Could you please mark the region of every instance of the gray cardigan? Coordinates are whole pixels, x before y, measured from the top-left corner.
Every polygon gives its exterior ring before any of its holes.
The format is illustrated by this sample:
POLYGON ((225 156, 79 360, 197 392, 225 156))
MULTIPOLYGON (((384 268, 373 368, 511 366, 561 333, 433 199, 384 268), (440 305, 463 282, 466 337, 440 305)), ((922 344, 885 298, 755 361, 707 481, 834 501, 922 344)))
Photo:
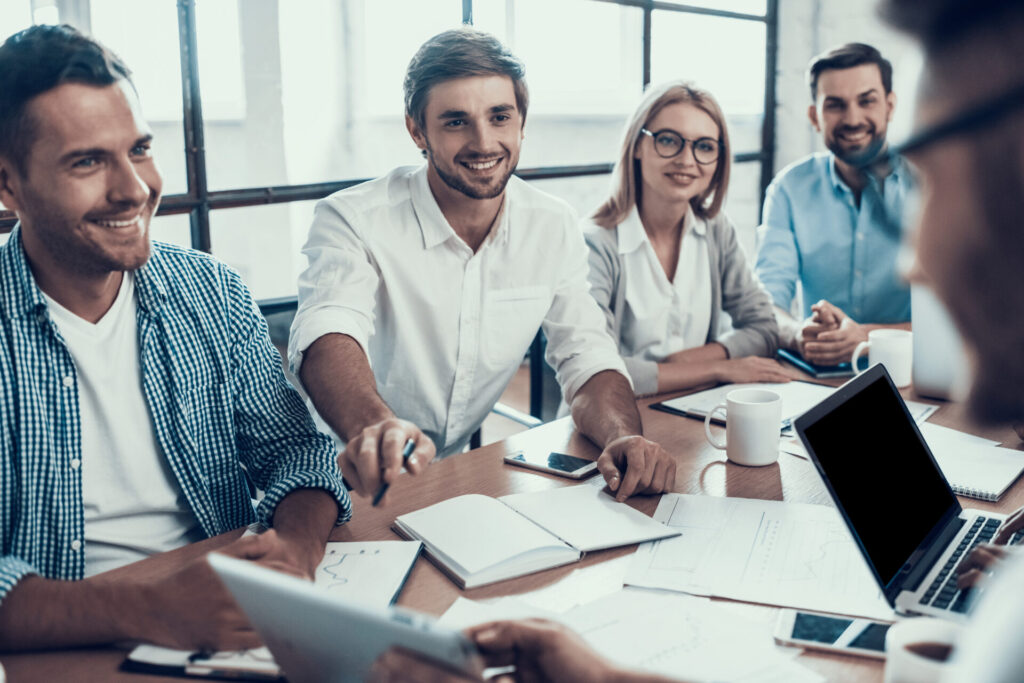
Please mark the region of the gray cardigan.
MULTIPOLYGON (((770 296, 747 263, 745 255, 737 241, 734 227, 727 217, 720 212, 715 218, 706 219, 707 249, 710 264, 712 307, 707 343, 716 342, 724 346, 731 359, 755 355, 772 357, 778 346, 778 329, 770 296), (718 337, 722 309, 732 317, 733 328, 718 337)), ((628 303, 625 297, 627 276, 618 245, 618 227, 608 230, 585 219, 584 232, 589 249, 589 277, 592 294, 605 314, 609 332, 621 348, 621 325, 628 303)), ((640 357, 623 357, 637 395, 657 393, 657 362, 640 357)))

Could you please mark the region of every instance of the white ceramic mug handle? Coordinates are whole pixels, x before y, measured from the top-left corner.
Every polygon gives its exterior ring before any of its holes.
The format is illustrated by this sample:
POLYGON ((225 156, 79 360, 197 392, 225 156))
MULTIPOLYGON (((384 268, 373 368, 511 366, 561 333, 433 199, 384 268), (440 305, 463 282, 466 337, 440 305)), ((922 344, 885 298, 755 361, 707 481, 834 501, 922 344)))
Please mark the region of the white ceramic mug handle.
POLYGON ((851 364, 852 368, 857 375, 862 371, 858 371, 858 363, 859 357, 864 351, 868 351, 870 348, 870 341, 866 341, 859 343, 853 352, 851 359, 851 364))
POLYGON ((725 401, 723 401, 714 408, 706 415, 704 425, 706 437, 707 441, 714 447, 720 450, 727 450, 726 441, 717 442, 712 435, 710 429, 710 424, 714 414, 720 410, 721 410, 725 413, 727 405, 725 401))

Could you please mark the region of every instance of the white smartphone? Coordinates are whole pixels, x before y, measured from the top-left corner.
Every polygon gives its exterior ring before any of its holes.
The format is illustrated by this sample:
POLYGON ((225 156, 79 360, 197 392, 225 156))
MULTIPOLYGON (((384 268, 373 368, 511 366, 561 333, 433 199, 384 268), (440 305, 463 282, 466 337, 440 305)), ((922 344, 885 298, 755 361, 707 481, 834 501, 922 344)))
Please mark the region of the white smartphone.
POLYGON ((799 646, 806 648, 881 659, 885 659, 885 636, 891 624, 866 619, 807 613, 788 609, 782 609, 776 625, 775 638, 780 644, 799 646))
POLYGON ((503 460, 507 463, 573 479, 581 479, 597 471, 596 462, 562 453, 552 452, 545 454, 541 452, 527 453, 521 451, 505 455, 503 460))

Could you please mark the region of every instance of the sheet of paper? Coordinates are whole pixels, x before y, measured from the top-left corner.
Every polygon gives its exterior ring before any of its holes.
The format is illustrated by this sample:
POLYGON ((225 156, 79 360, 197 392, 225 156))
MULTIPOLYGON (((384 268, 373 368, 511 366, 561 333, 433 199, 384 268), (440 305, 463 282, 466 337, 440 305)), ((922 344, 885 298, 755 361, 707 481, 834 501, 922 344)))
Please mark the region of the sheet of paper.
POLYGON ((574 547, 585 552, 599 549, 616 547, 673 535, 676 533, 625 503, 621 503, 595 486, 578 485, 559 489, 502 496, 499 500, 574 547))
POLYGON ((738 389, 752 388, 765 389, 778 393, 782 400, 782 418, 784 423, 806 411, 831 394, 834 389, 832 387, 800 381, 784 383, 727 384, 707 390, 665 401, 664 405, 702 418, 723 400, 729 392, 738 389))
POLYGON ((782 681, 811 682, 822 681, 821 677, 793 661, 793 652, 780 650, 775 646, 770 625, 749 620, 705 599, 627 588, 576 609, 565 615, 565 623, 578 632, 592 648, 628 668, 638 668, 691 681, 782 681))
POLYGON ((1000 442, 974 435, 947 427, 928 422, 919 425, 920 431, 932 450, 956 447, 962 445, 991 446, 998 446, 1000 442))
MULTIPOLYGON (((931 424, 925 421, 938 410, 938 406, 914 401, 904 401, 911 415, 924 434, 924 427, 936 427, 947 432, 953 432, 957 435, 994 445, 999 442, 994 442, 950 429, 931 424)), ((810 458, 799 437, 788 431, 780 442, 780 451, 806 459, 810 458)))
POLYGON ((626 584, 788 607, 892 620, 893 614, 835 508, 797 503, 675 494, 665 494, 654 517, 681 532, 681 536, 641 545, 626 576, 626 584))
POLYGON ((396 599, 414 562, 419 554, 421 545, 418 541, 378 541, 374 542, 330 542, 326 544, 325 556, 316 570, 315 583, 334 594, 343 596, 345 599, 378 607, 389 606, 396 599))
POLYGON ((459 630, 496 620, 517 620, 531 618, 542 618, 557 621, 562 620, 559 614, 521 601, 514 597, 501 598, 489 601, 475 601, 460 596, 438 620, 438 624, 454 629, 459 630))

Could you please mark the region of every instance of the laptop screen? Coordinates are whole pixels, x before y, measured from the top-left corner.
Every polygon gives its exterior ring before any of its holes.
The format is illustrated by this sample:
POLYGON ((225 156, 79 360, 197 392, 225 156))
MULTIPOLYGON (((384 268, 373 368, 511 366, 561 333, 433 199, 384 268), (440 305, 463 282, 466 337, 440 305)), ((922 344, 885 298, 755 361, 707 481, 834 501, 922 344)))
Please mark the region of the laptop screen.
MULTIPOLYGON (((878 575, 887 587, 902 567, 953 507, 959 512, 959 504, 922 442, 898 394, 879 366, 868 373, 878 378, 871 381, 866 374, 850 382, 854 386, 869 380, 851 395, 842 389, 832 398, 848 395, 808 425, 807 419, 820 411, 816 407, 801 419, 799 426, 833 492, 833 496, 860 540, 878 575)), ((821 407, 833 402, 829 398, 821 407)))

